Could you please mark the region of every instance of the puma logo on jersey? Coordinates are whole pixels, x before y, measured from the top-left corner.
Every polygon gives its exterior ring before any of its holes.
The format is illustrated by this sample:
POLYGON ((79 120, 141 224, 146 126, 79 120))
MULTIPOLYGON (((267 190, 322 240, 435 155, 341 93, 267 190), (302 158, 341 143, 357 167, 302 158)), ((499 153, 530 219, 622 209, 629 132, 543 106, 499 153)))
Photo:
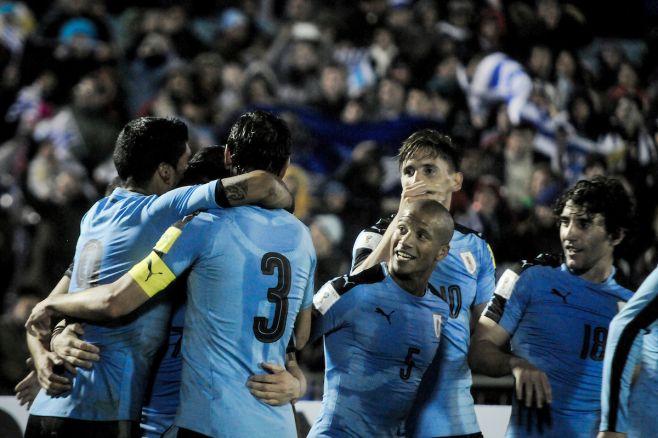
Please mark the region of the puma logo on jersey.
POLYGON ((352 281, 348 275, 344 275, 343 278, 344 279, 343 288, 349 288, 347 287, 351 285, 354 286, 357 284, 353 281, 352 281))
POLYGON ((148 274, 145 280, 143 281, 148 281, 151 276, 156 275, 161 275, 164 273, 162 272, 153 272, 152 269, 152 260, 150 259, 149 258, 147 262, 148 274))
POLYGON ((385 317, 389 324, 391 324, 391 320, 390 319, 391 315, 396 311, 394 310, 387 314, 386 312, 379 307, 376 307, 375 312, 378 314, 380 314, 385 317))
POLYGON ((551 290, 551 294, 558 296, 563 300, 564 304, 567 304, 567 297, 572 293, 570 292, 563 293, 554 288, 551 290))

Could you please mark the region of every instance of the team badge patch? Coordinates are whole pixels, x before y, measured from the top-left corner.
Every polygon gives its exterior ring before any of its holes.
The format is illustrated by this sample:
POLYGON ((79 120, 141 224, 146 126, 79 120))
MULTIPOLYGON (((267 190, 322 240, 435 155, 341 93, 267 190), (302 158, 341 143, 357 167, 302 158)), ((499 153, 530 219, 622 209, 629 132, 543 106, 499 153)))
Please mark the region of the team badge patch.
POLYGON ((314 295, 313 300, 313 304, 315 308, 320 314, 324 315, 339 298, 340 300, 340 296, 331 283, 332 282, 328 282, 314 295))
POLYGON ((438 314, 433 314, 433 323, 435 334, 437 338, 440 338, 441 333, 442 321, 442 315, 438 314))
POLYGON ((382 235, 372 232, 367 231, 362 233, 358 236, 354 246, 356 248, 363 249, 367 249, 374 250, 381 239, 382 235))
POLYGON ((469 251, 463 251, 465 252, 460 252, 460 256, 467 270, 470 274, 474 274, 477 268, 476 262, 474 257, 472 253, 469 251))

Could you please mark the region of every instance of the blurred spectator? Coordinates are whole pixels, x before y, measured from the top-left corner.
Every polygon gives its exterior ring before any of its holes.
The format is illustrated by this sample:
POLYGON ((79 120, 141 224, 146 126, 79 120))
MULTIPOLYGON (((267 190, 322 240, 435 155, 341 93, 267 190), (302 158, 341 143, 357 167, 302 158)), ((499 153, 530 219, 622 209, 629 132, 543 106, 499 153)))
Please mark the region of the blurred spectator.
POLYGON ((517 126, 512 127, 506 142, 504 154, 505 160, 504 172, 505 174, 504 185, 506 196, 512 209, 518 212, 531 206, 530 191, 530 184, 534 168, 533 151, 533 140, 535 131, 531 124, 522 124, 517 126))
POLYGON ((178 56, 169 37, 154 31, 146 34, 137 42, 133 58, 128 60, 127 71, 123 76, 129 113, 135 115, 143 105, 157 95, 163 83, 169 68, 176 62, 178 56))
POLYGON ((380 121, 395 120, 401 117, 404 111, 404 107, 406 94, 403 85, 398 81, 392 78, 382 78, 377 89, 376 100, 374 107, 375 109, 372 119, 380 121))
POLYGON ((309 178, 305 170, 295 165, 290 165, 284 178, 285 183, 293 195, 294 199, 295 210, 294 213, 300 220, 305 221, 309 215, 312 205, 312 201, 309 183, 309 178))
POLYGON ((342 222, 339 217, 331 214, 321 214, 314 217, 309 226, 314 246, 316 250, 317 260, 315 280, 315 284, 322 284, 343 273, 347 273, 350 267, 348 258, 339 250, 339 246, 342 241, 344 232, 342 222))
POLYGON ((346 68, 342 64, 333 62, 322 67, 320 75, 320 86, 319 95, 310 103, 319 110, 326 116, 333 119, 338 119, 344 108, 347 101, 347 75, 346 68))

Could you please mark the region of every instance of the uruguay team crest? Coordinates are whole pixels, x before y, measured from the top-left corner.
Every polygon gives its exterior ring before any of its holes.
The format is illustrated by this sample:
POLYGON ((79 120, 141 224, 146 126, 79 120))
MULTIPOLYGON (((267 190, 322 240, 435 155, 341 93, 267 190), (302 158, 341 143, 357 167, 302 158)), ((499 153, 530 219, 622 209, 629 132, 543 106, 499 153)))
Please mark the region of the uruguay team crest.
POLYGON ((460 256, 467 270, 470 274, 474 274, 477 268, 476 262, 474 257, 472 253, 469 251, 463 251, 465 252, 460 252, 460 256))
POLYGON ((442 319, 442 315, 438 314, 433 314, 433 322, 435 334, 438 340, 438 338, 440 338, 441 333, 442 319))

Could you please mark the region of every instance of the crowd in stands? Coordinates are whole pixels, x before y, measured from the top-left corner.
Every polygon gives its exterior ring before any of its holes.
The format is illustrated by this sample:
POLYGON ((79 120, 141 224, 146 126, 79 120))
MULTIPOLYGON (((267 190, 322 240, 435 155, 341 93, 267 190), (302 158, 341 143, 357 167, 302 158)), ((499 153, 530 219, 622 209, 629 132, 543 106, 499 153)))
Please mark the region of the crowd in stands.
MULTIPOLYGON (((28 356, 23 340, 12 327, 21 327, 33 302, 46 296, 72 261, 81 215, 103 194, 116 175, 110 156, 117 134, 127 121, 138 116, 173 116, 184 120, 190 128, 192 149, 225 142, 228 127, 247 109, 259 108, 278 113, 288 122, 294 137, 293 165, 286 180, 296 193, 296 215, 310 226, 318 257, 316 286, 349 270, 352 244, 358 232, 386 213, 396 211, 400 190, 395 153, 402 140, 418 128, 433 127, 451 136, 463 149, 464 189, 452 198, 455 221, 482 232, 492 247, 499 268, 545 251, 561 252, 551 209, 557 195, 580 179, 602 174, 618 176, 638 200, 637 232, 621 250, 616 264, 619 281, 634 290, 658 262, 658 8, 649 1, 602 2, 543 0, 283 0, 195 1, 144 0, 111 2, 106 0, 0 1, 0 307, 2 311, 0 343, 0 392, 8 393, 25 372, 23 361, 28 356)), ((311 370, 322 370, 321 350, 314 349, 302 358, 311 370)))

